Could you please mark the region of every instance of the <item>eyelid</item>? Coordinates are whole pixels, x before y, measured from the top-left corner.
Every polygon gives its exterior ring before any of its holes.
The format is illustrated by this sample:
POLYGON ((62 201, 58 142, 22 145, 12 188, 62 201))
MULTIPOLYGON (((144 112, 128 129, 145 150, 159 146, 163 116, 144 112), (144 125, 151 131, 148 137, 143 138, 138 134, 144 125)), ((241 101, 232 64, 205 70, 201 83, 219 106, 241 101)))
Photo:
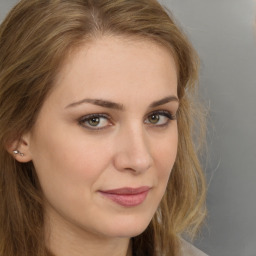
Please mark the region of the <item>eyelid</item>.
POLYGON ((165 116, 171 120, 175 120, 177 119, 176 112, 174 115, 171 111, 165 110, 156 110, 154 111, 153 111, 148 114, 147 114, 146 118, 152 115, 157 114, 155 115, 160 115, 165 116))
POLYGON ((93 131, 102 130, 112 125, 113 124, 112 119, 108 114, 102 113, 98 113, 94 114, 91 114, 85 115, 82 117, 78 119, 78 122, 82 127, 93 131), (89 120, 93 118, 105 118, 110 124, 107 125, 102 127, 96 127, 96 126, 94 127, 89 125, 85 125, 84 123, 89 120))
MULTIPOLYGON (((92 114, 84 115, 78 119, 78 123, 84 128, 88 129, 89 130, 96 131, 105 129, 114 124, 112 117, 105 113, 94 113, 92 114), (86 122, 93 118, 103 118, 107 120, 108 124, 101 127, 102 126, 94 126, 87 124, 86 126, 86 122)), ((176 114, 172 114, 172 112, 168 110, 155 110, 146 115, 144 119, 145 119, 144 123, 150 126, 157 127, 162 127, 168 125, 168 123, 172 120, 176 120, 176 114), (168 119, 165 123, 161 124, 154 124, 146 121, 151 115, 157 115, 166 117, 168 119)))
POLYGON ((150 127, 156 128, 167 127, 170 122, 171 121, 176 120, 176 114, 171 114, 173 113, 167 110, 156 110, 154 111, 153 111, 146 116, 144 123, 150 127), (153 123, 149 121, 147 121, 150 116, 154 116, 152 115, 156 115, 160 116, 159 122, 153 123), (167 119, 163 122, 161 122, 161 116, 163 119, 163 117, 167 119))

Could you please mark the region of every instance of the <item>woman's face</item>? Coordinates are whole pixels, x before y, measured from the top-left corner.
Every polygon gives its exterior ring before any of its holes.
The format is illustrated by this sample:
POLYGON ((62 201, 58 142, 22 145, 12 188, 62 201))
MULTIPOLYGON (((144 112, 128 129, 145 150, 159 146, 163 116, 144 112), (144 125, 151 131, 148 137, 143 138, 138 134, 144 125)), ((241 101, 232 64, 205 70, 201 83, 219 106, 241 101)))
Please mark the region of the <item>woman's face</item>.
POLYGON ((176 157, 178 136, 175 115, 178 108, 177 89, 177 78, 175 62, 169 51, 155 43, 145 40, 137 40, 121 37, 109 37, 105 36, 79 48, 69 56, 57 78, 55 87, 44 103, 34 127, 30 133, 25 135, 28 151, 24 153, 33 161, 45 198, 45 212, 51 224, 51 230, 60 229, 65 226, 74 230, 79 230, 89 235, 108 237, 131 237, 139 234, 147 227, 155 212, 164 194, 171 171, 176 157))

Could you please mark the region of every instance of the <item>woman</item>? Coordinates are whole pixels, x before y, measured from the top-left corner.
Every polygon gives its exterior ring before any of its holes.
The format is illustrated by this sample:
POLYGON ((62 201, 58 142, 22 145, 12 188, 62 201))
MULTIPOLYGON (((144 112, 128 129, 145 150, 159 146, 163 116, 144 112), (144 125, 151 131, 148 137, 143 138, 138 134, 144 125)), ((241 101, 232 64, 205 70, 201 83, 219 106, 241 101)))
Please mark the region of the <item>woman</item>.
POLYGON ((205 183, 192 138, 195 119, 200 120, 200 114, 193 103, 198 68, 196 55, 186 38, 161 6, 155 0, 44 0, 21 0, 11 11, 0 27, 0 75, 1 179, 0 255, 48 255, 64 256, 81 255, 148 255, 204 255, 180 238, 186 231, 194 235, 205 215, 205 183))

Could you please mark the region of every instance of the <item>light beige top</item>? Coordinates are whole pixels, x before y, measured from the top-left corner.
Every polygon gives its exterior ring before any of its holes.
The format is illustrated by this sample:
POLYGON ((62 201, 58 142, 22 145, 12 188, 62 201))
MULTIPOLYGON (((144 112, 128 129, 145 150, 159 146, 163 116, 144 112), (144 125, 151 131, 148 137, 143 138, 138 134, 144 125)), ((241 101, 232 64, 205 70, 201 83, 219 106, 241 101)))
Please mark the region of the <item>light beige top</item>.
POLYGON ((181 256, 209 256, 207 255, 203 252, 198 249, 191 244, 182 239, 182 252, 181 256))

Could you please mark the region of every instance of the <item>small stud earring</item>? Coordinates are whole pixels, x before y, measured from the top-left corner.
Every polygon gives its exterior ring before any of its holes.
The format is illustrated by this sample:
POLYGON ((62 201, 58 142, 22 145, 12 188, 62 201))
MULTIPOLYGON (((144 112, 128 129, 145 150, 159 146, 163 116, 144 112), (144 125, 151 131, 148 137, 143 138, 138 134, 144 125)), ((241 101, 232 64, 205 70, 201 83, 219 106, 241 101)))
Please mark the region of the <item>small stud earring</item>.
POLYGON ((14 155, 20 154, 19 155, 23 157, 25 155, 18 150, 15 150, 13 151, 14 155))

